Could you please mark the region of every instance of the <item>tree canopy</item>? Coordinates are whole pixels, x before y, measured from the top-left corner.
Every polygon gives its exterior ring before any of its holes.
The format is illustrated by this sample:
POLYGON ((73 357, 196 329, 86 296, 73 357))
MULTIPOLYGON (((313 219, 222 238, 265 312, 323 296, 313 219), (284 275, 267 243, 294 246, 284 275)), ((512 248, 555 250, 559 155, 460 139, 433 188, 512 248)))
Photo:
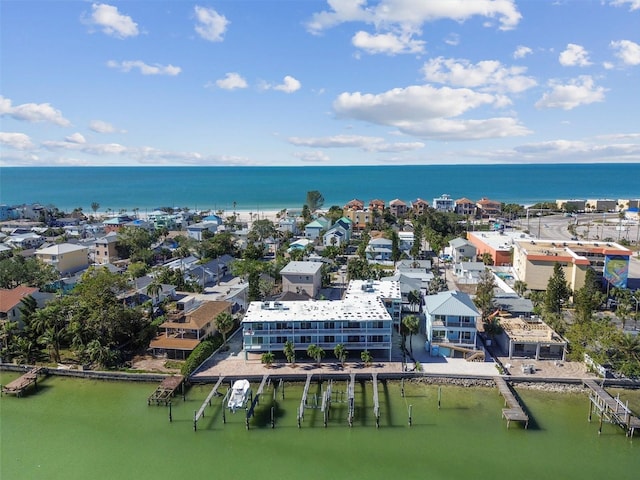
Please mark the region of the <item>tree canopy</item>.
POLYGON ((305 203, 308 207, 312 214, 319 209, 324 205, 324 197, 318 190, 307 191, 305 203))

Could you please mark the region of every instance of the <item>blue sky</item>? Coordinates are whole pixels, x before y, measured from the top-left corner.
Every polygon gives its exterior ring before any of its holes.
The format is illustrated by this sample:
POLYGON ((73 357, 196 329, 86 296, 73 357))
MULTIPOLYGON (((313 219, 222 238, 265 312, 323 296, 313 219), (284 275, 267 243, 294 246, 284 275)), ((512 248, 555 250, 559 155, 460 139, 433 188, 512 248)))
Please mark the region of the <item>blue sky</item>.
POLYGON ((612 162, 640 162, 640 0, 517 1, 513 0, 313 0, 139 1, 113 2, 0 0, 0 166, 185 165, 366 165, 612 162))

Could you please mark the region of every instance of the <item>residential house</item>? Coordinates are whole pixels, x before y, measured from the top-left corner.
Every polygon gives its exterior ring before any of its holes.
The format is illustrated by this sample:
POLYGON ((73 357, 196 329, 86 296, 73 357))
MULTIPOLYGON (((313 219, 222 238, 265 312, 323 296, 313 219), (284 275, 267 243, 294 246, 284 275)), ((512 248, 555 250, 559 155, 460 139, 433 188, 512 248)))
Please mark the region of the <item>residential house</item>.
POLYGON ((460 198, 455 201, 455 213, 466 216, 475 216, 476 212, 476 204, 472 201, 467 198, 460 198))
POLYGON ((187 236, 197 241, 202 241, 206 236, 205 232, 212 234, 216 233, 218 229, 219 224, 215 222, 201 222, 187 226, 187 236))
POLYGON ((354 199, 350 201, 343 207, 344 212, 345 211, 353 211, 364 210, 364 202, 358 199, 354 199))
POLYGON ((30 232, 26 233, 14 234, 8 236, 5 240, 4 243, 12 248, 16 249, 17 248, 25 250, 26 249, 39 248, 44 242, 44 238, 34 232, 30 232))
POLYGON ((388 262, 392 261, 392 240, 382 237, 377 238, 372 238, 369 242, 365 249, 366 259, 371 262, 388 262))
POLYGON ((477 331, 476 324, 481 315, 467 294, 459 291, 448 291, 424 297, 424 307, 426 318, 426 326, 427 346, 432 356, 444 356, 449 357, 460 356, 464 357, 471 350, 476 350, 477 331))
POLYGON ((496 217, 501 215, 501 210, 502 206, 501 202, 491 200, 483 196, 476 204, 478 215, 482 218, 489 218, 496 217))
POLYGON ((477 254, 477 249, 472 243, 465 239, 461 238, 456 238, 448 242, 449 244, 452 258, 454 263, 459 263, 465 261, 475 261, 477 254))
POLYGON ((412 202, 411 208, 414 214, 418 216, 419 216, 425 213, 425 212, 429 207, 429 203, 421 198, 418 198, 412 202))
POLYGON ((484 272, 487 267, 483 262, 476 262, 463 261, 454 264, 454 274, 458 283, 465 284, 475 284, 479 282, 481 274, 484 272))
POLYGON ((392 341, 392 320, 383 303, 379 298, 372 298, 367 301, 360 299, 349 299, 333 301, 321 301, 251 302, 242 322, 245 357, 249 353, 274 352, 282 351, 287 340, 293 342, 296 352, 305 352, 310 345, 315 345, 327 352, 332 352, 336 345, 341 344, 353 355, 365 350, 376 356, 382 356, 391 359, 392 341))
POLYGON ((339 247, 349 242, 348 241, 347 235, 347 230, 343 227, 339 225, 335 225, 326 232, 323 236, 323 243, 324 247, 333 246, 339 247))
POLYGON ((278 226, 277 229, 281 232, 288 232, 292 235, 298 235, 298 227, 295 218, 286 216, 288 217, 281 218, 278 222, 278 226))
POLYGON ((119 258, 117 250, 118 234, 115 232, 111 232, 103 237, 96 239, 94 249, 94 263, 99 264, 109 264, 118 260, 119 258))
POLYGON ((439 197, 433 199, 432 205, 435 210, 439 212, 453 212, 456 206, 456 202, 447 194, 443 194, 439 197))
POLYGON ((19 286, 12 289, 0 289, 0 324, 7 322, 18 322, 18 328, 22 328, 21 315, 20 309, 22 305, 22 300, 28 296, 32 296, 38 292, 38 288, 23 286, 19 286))
POLYGON ((106 234, 114 232, 117 232, 127 224, 134 219, 130 217, 125 215, 120 215, 104 220, 103 222, 104 230, 106 234))
POLYGON ((415 238, 414 232, 412 231, 403 230, 397 232, 398 236, 400 250, 404 252, 409 252, 413 246, 415 238))
POLYGON ((297 250, 302 250, 304 251, 307 247, 309 245, 313 245, 312 241, 306 238, 302 238, 290 243, 287 252, 290 253, 297 250))
POLYGON ((305 237, 314 240, 320 238, 322 231, 327 230, 331 226, 329 220, 324 217, 319 217, 313 221, 305 226, 305 237))
POLYGON ((62 274, 68 274, 75 273, 87 268, 89 264, 88 254, 90 250, 86 247, 68 243, 63 243, 44 248, 38 249, 35 253, 36 257, 45 263, 52 265, 56 270, 62 274))
POLYGON ((391 214, 397 218, 402 217, 406 215, 408 211, 408 207, 406 203, 399 199, 394 199, 389 202, 389 209, 391 214))
POLYGON ((218 315, 224 312, 231 314, 232 303, 224 301, 195 301, 192 296, 178 303, 178 310, 171 312, 166 315, 167 320, 159 326, 161 332, 155 339, 150 342, 150 350, 155 357, 165 355, 169 358, 186 359, 189 355, 207 336, 216 332, 215 319, 218 315))
POLYGON ((369 206, 368 208, 371 212, 376 211, 380 212, 381 213, 384 211, 385 207, 385 203, 383 200, 379 199, 374 199, 369 202, 369 206))
POLYGON ((19 214, 14 207, 4 204, 0 204, 0 221, 5 221, 7 220, 19 218, 19 214))
POLYGON ((225 254, 204 264, 195 263, 188 266, 185 271, 185 279, 188 280, 197 282, 204 287, 212 284, 219 283, 220 279, 226 275, 229 270, 231 262, 235 259, 231 256, 225 254))
POLYGON ((558 334, 549 326, 540 319, 529 319, 518 317, 500 317, 500 324, 503 331, 497 336, 496 340, 502 351, 507 354, 509 358, 532 358, 536 360, 564 360, 568 342, 558 334))
POLYGON ((344 215, 352 224, 352 230, 362 230, 368 226, 373 220, 373 216, 371 212, 367 210, 345 210, 344 215))
POLYGON ((292 261, 281 270, 280 274, 282 277, 282 292, 306 293, 311 298, 315 298, 318 294, 320 290, 322 281, 322 271, 321 273, 322 264, 317 262, 292 261))

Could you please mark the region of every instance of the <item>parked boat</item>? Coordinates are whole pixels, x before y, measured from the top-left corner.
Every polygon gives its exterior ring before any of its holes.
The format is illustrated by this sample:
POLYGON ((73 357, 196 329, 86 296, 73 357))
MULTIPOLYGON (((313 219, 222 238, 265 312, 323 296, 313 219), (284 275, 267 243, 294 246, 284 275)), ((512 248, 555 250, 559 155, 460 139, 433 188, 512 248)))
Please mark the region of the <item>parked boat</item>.
POLYGON ((233 384, 231 393, 229 397, 227 406, 235 413, 236 409, 244 407, 247 401, 250 389, 250 384, 248 380, 242 379, 243 380, 238 380, 233 384))

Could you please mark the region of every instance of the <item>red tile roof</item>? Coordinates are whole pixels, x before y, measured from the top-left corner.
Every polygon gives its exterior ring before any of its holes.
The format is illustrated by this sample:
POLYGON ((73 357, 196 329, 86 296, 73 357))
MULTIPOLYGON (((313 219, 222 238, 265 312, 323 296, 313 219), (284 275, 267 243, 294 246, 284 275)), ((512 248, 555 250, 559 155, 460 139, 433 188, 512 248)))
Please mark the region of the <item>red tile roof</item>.
POLYGON ((0 312, 5 313, 19 305, 22 299, 37 292, 38 288, 23 286, 19 286, 13 289, 0 289, 0 312))

